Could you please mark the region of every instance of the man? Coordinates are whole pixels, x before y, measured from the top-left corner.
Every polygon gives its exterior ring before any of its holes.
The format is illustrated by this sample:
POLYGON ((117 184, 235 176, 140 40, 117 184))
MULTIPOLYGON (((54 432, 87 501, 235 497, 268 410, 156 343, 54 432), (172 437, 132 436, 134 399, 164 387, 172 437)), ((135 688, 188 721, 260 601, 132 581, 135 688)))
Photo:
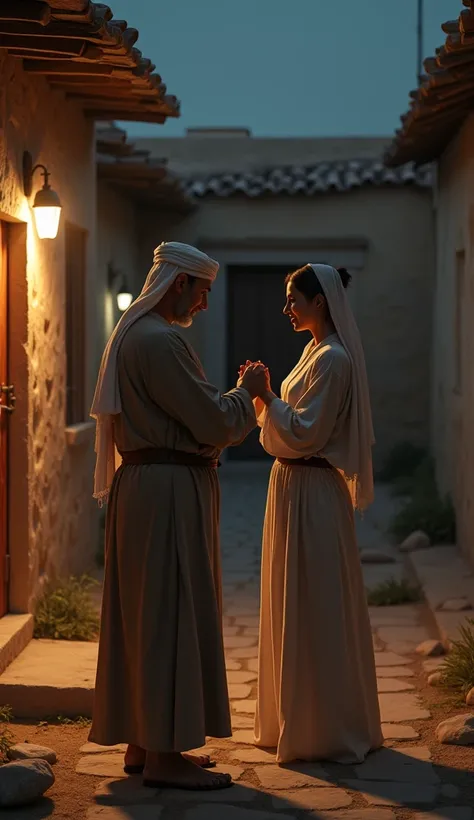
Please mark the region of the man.
POLYGON ((175 326, 189 327, 197 313, 207 308, 208 296, 219 264, 193 247, 173 242, 160 244, 142 293, 121 318, 104 352, 91 414, 97 419, 95 497, 109 500, 106 529, 106 565, 94 714, 90 740, 103 745, 126 743, 125 772, 143 773, 146 786, 210 789, 231 786, 231 776, 205 771, 213 765, 207 756, 181 754, 204 745, 206 736, 229 737, 231 731, 221 625, 221 590, 219 544, 219 487, 216 466, 221 449, 241 441, 257 425, 253 404, 257 366, 250 366, 239 380, 239 386, 223 395, 207 381, 198 358, 175 326), (115 447, 122 456, 122 464, 115 473, 115 447))

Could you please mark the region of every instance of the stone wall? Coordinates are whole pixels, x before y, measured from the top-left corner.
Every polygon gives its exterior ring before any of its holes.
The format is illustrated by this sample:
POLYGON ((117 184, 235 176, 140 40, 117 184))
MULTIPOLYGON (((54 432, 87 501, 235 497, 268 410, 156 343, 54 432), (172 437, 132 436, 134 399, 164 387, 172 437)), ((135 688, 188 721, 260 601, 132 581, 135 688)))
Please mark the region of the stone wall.
POLYGON ((226 199, 206 198, 200 201, 197 211, 181 222, 158 223, 152 212, 142 214, 140 241, 142 270, 147 271, 153 248, 162 240, 179 240, 193 243, 217 257, 224 264, 213 291, 208 315, 199 317, 192 329, 191 338, 200 353, 209 376, 222 388, 226 388, 226 266, 239 261, 246 264, 299 264, 320 259, 351 268, 354 272, 352 299, 366 350, 377 440, 375 462, 378 467, 395 443, 406 440, 428 446, 429 427, 431 319, 434 278, 434 225, 431 192, 417 188, 368 187, 359 190, 308 197, 271 196, 253 199, 237 195, 226 199))
POLYGON ((456 509, 459 543, 464 553, 474 562, 474 370, 472 364, 472 353, 474 349, 474 117, 470 117, 439 163, 436 199, 437 211, 437 265, 433 340, 432 445, 436 459, 438 483, 442 491, 451 493, 456 509), (461 285, 458 292, 458 279, 461 285))
MULTIPOLYGON (((10 548, 12 575, 10 609, 14 611, 28 610, 44 579, 54 573, 80 572, 89 566, 97 545, 97 515, 91 497, 93 457, 92 431, 81 437, 65 434, 65 248, 64 225, 66 220, 88 232, 86 274, 88 327, 87 340, 87 384, 91 385, 91 351, 97 348, 94 283, 96 193, 93 127, 83 116, 79 108, 60 93, 51 90, 44 78, 22 72, 21 61, 0 53, 0 218, 26 224, 26 266, 9 271, 18 280, 9 284, 14 295, 26 276, 27 308, 24 316, 27 361, 27 384, 17 384, 17 392, 28 400, 27 427, 24 431, 28 452, 28 497, 14 497, 10 505, 10 548), (34 163, 44 162, 51 174, 51 185, 59 194, 63 208, 60 231, 55 241, 37 239, 28 201, 22 192, 22 158, 24 149, 31 152, 34 163), (21 517, 28 520, 27 544, 15 537, 15 522, 21 517)), ((34 192, 42 185, 42 179, 38 171, 34 179, 34 192)), ((10 476, 14 484, 16 464, 10 465, 10 476)), ((19 371, 10 373, 11 382, 20 377, 19 371)))

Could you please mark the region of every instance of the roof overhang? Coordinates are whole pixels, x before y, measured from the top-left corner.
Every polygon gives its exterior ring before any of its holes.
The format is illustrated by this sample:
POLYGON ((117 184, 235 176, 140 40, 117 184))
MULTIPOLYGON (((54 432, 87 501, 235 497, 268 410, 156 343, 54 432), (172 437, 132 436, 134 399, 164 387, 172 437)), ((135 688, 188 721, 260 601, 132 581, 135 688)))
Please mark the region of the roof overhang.
POLYGON ((51 86, 64 92, 67 98, 77 100, 87 115, 94 119, 116 119, 162 123, 169 117, 179 117, 179 101, 169 94, 160 76, 154 72, 156 66, 135 47, 139 34, 137 30, 128 26, 126 21, 114 19, 111 9, 105 5, 84 0, 4 0, 0 5, 0 47, 13 56, 22 59, 25 71, 45 77, 51 86))

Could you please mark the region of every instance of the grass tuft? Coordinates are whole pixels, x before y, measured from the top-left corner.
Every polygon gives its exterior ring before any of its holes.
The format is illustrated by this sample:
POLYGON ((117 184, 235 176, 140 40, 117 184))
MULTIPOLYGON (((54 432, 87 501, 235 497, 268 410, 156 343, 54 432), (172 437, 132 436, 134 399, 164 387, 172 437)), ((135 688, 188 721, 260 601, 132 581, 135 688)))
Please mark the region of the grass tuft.
POLYGON ((369 606, 379 607, 388 606, 393 606, 419 602, 422 598, 422 594, 421 587, 412 585, 405 579, 399 581, 393 578, 381 583, 367 592, 367 601, 369 606))
POLYGON ((98 583, 87 575, 77 578, 73 577, 48 584, 37 604, 35 611, 35 618, 34 637, 61 640, 93 641, 97 638, 99 630, 99 617, 96 609, 91 599, 90 591, 98 583))

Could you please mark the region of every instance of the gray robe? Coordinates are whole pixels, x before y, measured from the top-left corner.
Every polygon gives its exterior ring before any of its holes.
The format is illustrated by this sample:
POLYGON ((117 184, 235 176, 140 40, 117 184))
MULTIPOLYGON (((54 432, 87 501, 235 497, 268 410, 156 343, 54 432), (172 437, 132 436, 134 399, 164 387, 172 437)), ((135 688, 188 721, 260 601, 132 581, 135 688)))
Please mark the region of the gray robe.
MULTIPOLYGON (((221 622, 221 579, 219 545, 219 484, 216 470, 178 465, 120 466, 114 479, 107 512, 105 580, 93 723, 89 739, 100 744, 132 743, 151 751, 169 752, 193 749, 204 745, 206 736, 227 737, 231 732, 221 622)), ((240 442, 257 424, 249 392, 239 387, 223 395, 207 381, 198 358, 177 330, 153 312, 138 320, 127 333, 119 351, 118 366, 122 411, 115 421, 115 441, 120 452, 152 447, 168 448, 217 458, 224 447, 240 442)))

